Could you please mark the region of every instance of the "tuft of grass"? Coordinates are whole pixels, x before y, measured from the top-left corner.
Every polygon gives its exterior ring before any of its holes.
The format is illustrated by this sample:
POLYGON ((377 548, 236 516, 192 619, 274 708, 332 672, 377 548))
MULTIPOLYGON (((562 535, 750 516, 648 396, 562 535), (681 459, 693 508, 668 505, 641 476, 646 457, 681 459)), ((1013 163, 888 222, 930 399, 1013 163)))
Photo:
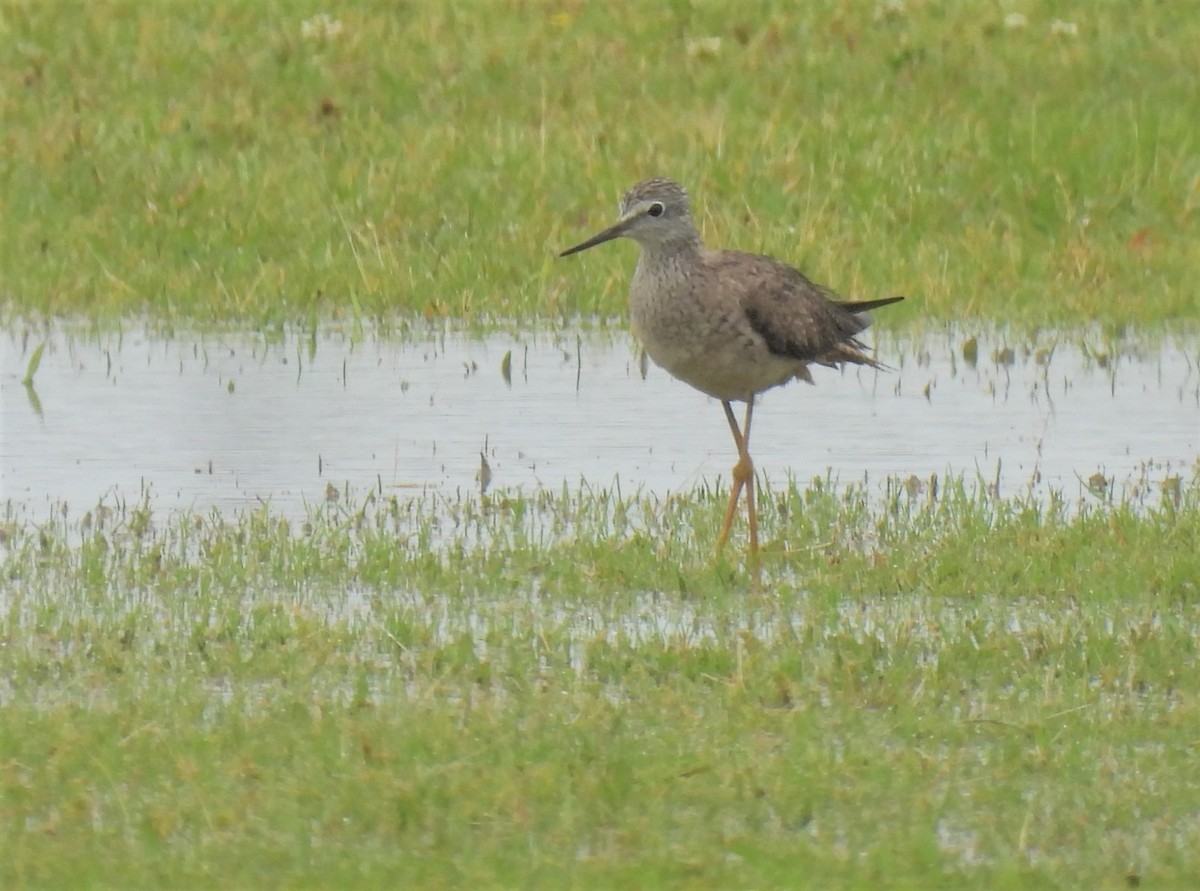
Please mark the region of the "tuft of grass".
POLYGON ((723 493, 702 491, 661 500, 600 490, 343 500, 294 524, 263 509, 243 515, 156 515, 146 503, 101 504, 81 517, 0 519, 0 790, 4 885, 92 885, 119 870, 124 884, 457 884, 783 886, 802 871, 829 887, 958 885, 1186 884, 1200 867, 1193 751, 1198 699, 1188 692, 1200 666, 1200 479, 1136 501, 1071 504, 998 499, 958 480, 927 489, 898 484, 881 503, 857 489, 790 485, 762 491, 764 559, 760 578, 710 556, 723 493))
POLYGON ((40 365, 45 348, 45 342, 41 342, 33 351, 27 364, 26 371, 22 381, 23 385, 27 388, 33 387, 34 378, 40 365))
POLYGON ((6 140, 0 170, 6 220, 0 238, 4 315, 156 319, 264 325, 322 320, 620 318, 632 255, 625 247, 557 263, 555 250, 606 223, 621 191, 645 175, 668 174, 690 186, 699 220, 710 242, 780 255, 850 297, 905 293, 911 299, 880 323, 1002 317, 1020 325, 1187 323, 1198 311, 1192 272, 1200 265, 1194 123, 1200 116, 1200 49, 1187 6, 1125 0, 1064 10, 1050 3, 1025 4, 1023 20, 970 4, 748 3, 736 8, 679 2, 629 10, 606 4, 422 3, 337 10, 322 21, 305 5, 249 2, 148 8, 131 0, 102 0, 64 19, 52 4, 18 4, 4 13, 9 76, 0 98, 6 140))

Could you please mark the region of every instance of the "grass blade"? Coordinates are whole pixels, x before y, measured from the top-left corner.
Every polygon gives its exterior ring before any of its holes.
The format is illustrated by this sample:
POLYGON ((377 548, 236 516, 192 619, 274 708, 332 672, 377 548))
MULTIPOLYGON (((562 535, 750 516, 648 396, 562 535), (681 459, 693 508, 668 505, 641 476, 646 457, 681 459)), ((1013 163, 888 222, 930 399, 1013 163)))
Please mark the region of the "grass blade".
POLYGON ((26 373, 22 383, 27 387, 32 386, 34 377, 39 367, 45 348, 45 342, 41 342, 35 349, 27 365, 26 373))

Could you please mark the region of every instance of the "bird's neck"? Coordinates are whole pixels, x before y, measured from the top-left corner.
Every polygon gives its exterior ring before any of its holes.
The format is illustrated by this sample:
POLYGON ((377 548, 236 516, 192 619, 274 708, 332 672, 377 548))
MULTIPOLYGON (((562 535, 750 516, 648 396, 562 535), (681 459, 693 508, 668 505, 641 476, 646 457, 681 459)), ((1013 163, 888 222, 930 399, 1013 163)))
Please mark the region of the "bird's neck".
POLYGON ((655 241, 642 244, 642 264, 652 267, 695 263, 702 250, 702 243, 697 232, 693 232, 663 241, 655 241))
POLYGON ((648 307, 677 301, 679 288, 687 289, 687 284, 702 266, 702 247, 698 239, 675 243, 659 243, 643 245, 630 287, 642 295, 639 301, 648 307))

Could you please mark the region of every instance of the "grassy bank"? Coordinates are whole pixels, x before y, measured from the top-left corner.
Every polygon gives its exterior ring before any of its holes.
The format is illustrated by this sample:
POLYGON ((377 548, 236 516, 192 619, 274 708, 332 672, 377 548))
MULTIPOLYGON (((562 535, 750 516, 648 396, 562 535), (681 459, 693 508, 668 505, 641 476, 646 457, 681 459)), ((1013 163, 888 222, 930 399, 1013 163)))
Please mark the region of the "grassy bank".
POLYGON ((712 498, 637 499, 602 492, 374 501, 318 511, 300 528, 261 512, 240 517, 157 517, 137 504, 39 524, 5 522, 0 773, 5 855, 0 882, 9 885, 182 885, 351 884, 739 887, 791 886, 805 875, 821 887, 961 885, 1110 887, 1133 881, 1178 888, 1200 868, 1194 770, 1200 517, 1200 489, 1187 484, 1137 504, 1048 505, 993 500, 952 483, 936 495, 900 487, 882 504, 820 487, 767 492, 764 514, 767 555, 758 584, 739 565, 709 558, 720 505, 712 498))
POLYGON ((1016 17, 993 5, 924 2, 743 4, 735 11, 708 4, 462 3, 377 4, 321 14, 303 2, 146 5, 112 0, 79 5, 67 16, 59 4, 8 4, 0 15, 3 46, 0 264, 5 312, 115 318, 135 314, 225 323, 422 314, 468 320, 622 315, 632 248, 613 248, 567 263, 553 253, 607 223, 622 189, 649 174, 669 174, 689 185, 710 241, 780 255, 850 296, 906 293, 914 298, 885 323, 967 316, 1035 324, 1152 324, 1195 317, 1199 198, 1194 123, 1200 116, 1200 45, 1188 5, 1120 1, 1090 4, 1025 3, 1016 17))

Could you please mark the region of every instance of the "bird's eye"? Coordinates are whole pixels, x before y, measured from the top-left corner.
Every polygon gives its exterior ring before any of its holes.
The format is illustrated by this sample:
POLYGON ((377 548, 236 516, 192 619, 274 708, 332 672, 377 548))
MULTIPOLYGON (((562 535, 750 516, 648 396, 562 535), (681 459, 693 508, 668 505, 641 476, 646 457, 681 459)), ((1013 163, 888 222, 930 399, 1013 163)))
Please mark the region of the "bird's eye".
POLYGON ((665 209, 663 204, 660 202, 654 202, 649 207, 647 211, 648 215, 652 217, 659 217, 663 214, 665 209))

